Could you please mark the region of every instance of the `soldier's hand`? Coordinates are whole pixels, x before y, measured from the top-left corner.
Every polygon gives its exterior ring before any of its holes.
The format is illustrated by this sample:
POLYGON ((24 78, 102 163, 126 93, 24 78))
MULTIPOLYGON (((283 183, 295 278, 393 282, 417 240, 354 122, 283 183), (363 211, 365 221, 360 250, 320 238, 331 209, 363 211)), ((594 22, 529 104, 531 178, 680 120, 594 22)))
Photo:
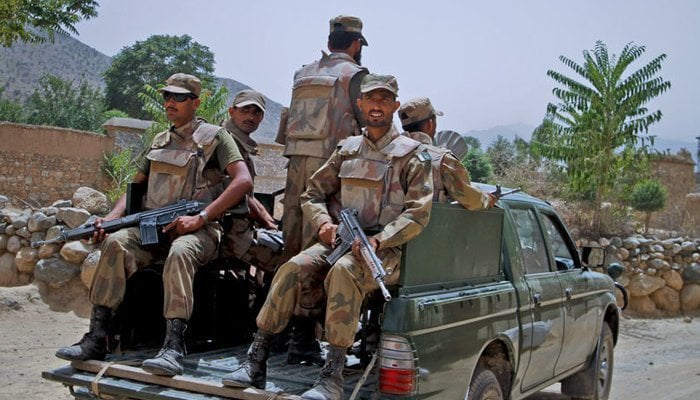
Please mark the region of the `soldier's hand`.
POLYGON ((163 232, 166 233, 172 231, 178 235, 182 235, 187 233, 196 231, 204 226, 206 223, 203 218, 198 215, 193 216, 182 216, 178 217, 170 223, 163 228, 163 232))
POLYGON ((335 247, 336 243, 336 236, 338 225, 328 222, 326 222, 319 228, 318 235, 321 242, 331 247, 335 247))
MULTIPOLYGON (((353 241, 352 246, 352 253, 356 258, 360 259, 362 256, 360 250, 360 246, 361 242, 359 238, 357 238, 353 241)), ((370 237, 369 236, 368 240, 373 249, 371 249, 376 255, 376 250, 378 249, 379 243, 377 239, 370 237)))
POLYGON ((93 244, 94 243, 98 243, 104 240, 108 235, 101 227, 102 222, 107 220, 106 218, 102 218, 98 217, 94 222, 95 230, 91 238, 93 244))
POLYGON ((488 193, 487 193, 489 197, 488 206, 488 208, 492 208, 498 200, 498 196, 497 198, 494 194, 488 193))

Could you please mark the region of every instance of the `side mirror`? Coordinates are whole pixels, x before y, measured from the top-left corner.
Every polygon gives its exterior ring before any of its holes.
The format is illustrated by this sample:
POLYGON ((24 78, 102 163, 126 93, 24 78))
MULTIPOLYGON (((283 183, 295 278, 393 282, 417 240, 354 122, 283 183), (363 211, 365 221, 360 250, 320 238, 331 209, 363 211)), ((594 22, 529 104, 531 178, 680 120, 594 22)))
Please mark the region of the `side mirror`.
POLYGON ((583 263, 590 267, 602 267, 605 262, 605 253, 602 247, 583 247, 582 250, 581 256, 583 263))
POLYGON ((609 276, 613 278, 613 280, 617 280, 617 279, 622 273, 624 269, 622 265, 619 263, 614 262, 616 263, 611 263, 608 267, 607 272, 609 276))

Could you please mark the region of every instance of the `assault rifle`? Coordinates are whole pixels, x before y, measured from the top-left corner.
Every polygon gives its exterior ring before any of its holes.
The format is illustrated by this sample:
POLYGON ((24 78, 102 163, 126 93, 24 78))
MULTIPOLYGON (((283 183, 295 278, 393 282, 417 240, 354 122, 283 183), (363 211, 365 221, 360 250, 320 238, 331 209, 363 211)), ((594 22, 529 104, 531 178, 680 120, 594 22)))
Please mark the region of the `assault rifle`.
POLYGON ((500 185, 496 185, 496 190, 490 193, 497 199, 499 199, 505 196, 512 194, 517 193, 522 191, 522 188, 518 188, 510 190, 503 192, 500 185))
MULTIPOLYGON (((206 204, 201 202, 195 201, 179 200, 177 203, 157 209, 140 212, 116 219, 102 222, 101 227, 105 232, 110 233, 126 227, 139 226, 141 235, 141 245, 159 244, 159 230, 180 216, 193 215, 198 213, 205 208, 206 204)), ((82 225, 73 229, 66 230, 62 230, 58 236, 52 239, 42 241, 32 242, 31 246, 36 248, 44 244, 55 243, 86 238, 92 236, 97 229, 94 223, 82 225)))
POLYGON ((349 251, 355 238, 359 238, 360 242, 360 252, 364 261, 378 285, 385 300, 389 302, 392 298, 384 283, 385 272, 381 261, 374 252, 372 246, 360 225, 357 218, 358 212, 356 209, 348 208, 343 208, 339 214, 339 226, 336 233, 336 247, 329 255, 325 257, 327 262, 331 265, 335 264, 343 255, 349 251))

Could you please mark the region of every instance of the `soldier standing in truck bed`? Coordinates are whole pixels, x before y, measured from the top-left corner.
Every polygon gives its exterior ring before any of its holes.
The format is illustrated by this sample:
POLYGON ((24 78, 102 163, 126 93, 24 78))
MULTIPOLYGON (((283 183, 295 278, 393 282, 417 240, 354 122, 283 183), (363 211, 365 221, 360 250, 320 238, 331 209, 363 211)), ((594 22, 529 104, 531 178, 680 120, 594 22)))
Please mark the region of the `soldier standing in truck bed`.
MULTIPOLYGON (((161 257, 165 257, 162 275, 164 290, 164 313, 167 328, 164 343, 156 357, 143 361, 142 368, 153 374, 171 376, 181 374, 183 370, 184 346, 184 333, 193 308, 193 282, 196 269, 217 257, 217 248, 223 233, 217 219, 227 210, 239 203, 252 188, 252 180, 233 139, 223 128, 209 124, 194 116, 200 103, 201 81, 192 75, 177 73, 168 78, 166 86, 160 89, 166 114, 172 125, 169 129, 156 135, 151 144, 135 161, 137 169, 133 182, 147 184, 145 203, 146 209, 155 209, 172 204, 181 199, 196 200, 210 204, 197 215, 179 217, 163 229, 172 239, 168 246, 160 246, 156 249, 141 247, 140 227, 124 228, 107 236, 101 228, 93 236, 93 241, 102 243, 101 254, 90 289, 89 298, 93 305, 89 330, 77 344, 59 349, 55 356, 68 360, 104 359, 107 351, 107 336, 113 312, 124 299, 127 279, 140 269, 148 266, 161 257), (231 177, 231 182, 225 189, 221 183, 224 172, 231 177)), ((102 221, 113 220, 124 216, 127 196, 123 195, 108 215, 97 220, 95 224, 98 229, 102 221)))
POLYGON ((332 252, 338 227, 329 215, 326 202, 330 196, 336 197, 344 208, 358 209, 358 218, 375 252, 382 262, 387 274, 387 283, 397 282, 402 245, 418 235, 428 223, 433 199, 430 158, 423 144, 399 134, 392 124, 393 116, 400 104, 397 100, 398 85, 394 76, 369 74, 361 82, 361 99, 357 101, 367 125, 362 135, 347 138, 316 173, 311 177, 307 191, 302 196, 304 213, 314 227, 319 242, 306 249, 280 267, 275 276, 266 300, 257 318, 258 330, 248 352, 248 358, 240 368, 224 376, 223 383, 231 386, 264 388, 271 339, 274 334, 282 331, 290 320, 298 303, 325 308, 325 331, 330 350, 315 386, 301 395, 306 399, 341 399, 343 392, 343 371, 347 349, 353 344, 363 298, 378 286, 359 256, 356 246, 330 267, 324 257, 332 252), (299 293, 298 287, 303 280, 310 290, 299 293))

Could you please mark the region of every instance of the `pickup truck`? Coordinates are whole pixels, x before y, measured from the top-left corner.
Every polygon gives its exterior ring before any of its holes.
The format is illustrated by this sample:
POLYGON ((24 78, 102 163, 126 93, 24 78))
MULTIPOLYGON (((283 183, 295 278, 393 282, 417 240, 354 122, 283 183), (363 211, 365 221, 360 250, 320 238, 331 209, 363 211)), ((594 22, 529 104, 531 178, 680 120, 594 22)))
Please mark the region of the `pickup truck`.
MULTIPOLYGON (((404 246, 399 283, 390 287, 392 301, 374 300, 366 302, 358 332, 358 349, 348 356, 345 371, 345 399, 521 399, 561 381, 561 392, 574 398, 605 400, 609 396, 614 362, 614 347, 618 339, 620 312, 616 299, 616 286, 612 276, 592 270, 604 266, 599 248, 578 250, 562 220, 550 204, 521 192, 502 197, 493 209, 472 212, 452 204, 434 203, 430 222, 421 235, 404 246), (594 265, 587 265, 588 260, 600 260, 594 265)), ((242 269, 218 267, 208 272, 197 272, 195 308, 189 331, 185 374, 171 378, 152 375, 139 368, 140 361, 155 354, 163 338, 154 333, 163 332, 158 306, 148 314, 146 305, 159 302, 136 297, 145 293, 156 296, 159 285, 157 271, 134 280, 123 305, 119 344, 105 361, 76 362, 42 374, 43 378, 65 384, 76 399, 298 399, 300 393, 312 386, 320 367, 311 365, 285 365, 285 351, 272 355, 269 364, 266 389, 224 387, 219 379, 242 363, 252 334, 256 305, 265 295, 242 269)), ((493 191, 493 186, 479 185, 482 190, 493 191)))

